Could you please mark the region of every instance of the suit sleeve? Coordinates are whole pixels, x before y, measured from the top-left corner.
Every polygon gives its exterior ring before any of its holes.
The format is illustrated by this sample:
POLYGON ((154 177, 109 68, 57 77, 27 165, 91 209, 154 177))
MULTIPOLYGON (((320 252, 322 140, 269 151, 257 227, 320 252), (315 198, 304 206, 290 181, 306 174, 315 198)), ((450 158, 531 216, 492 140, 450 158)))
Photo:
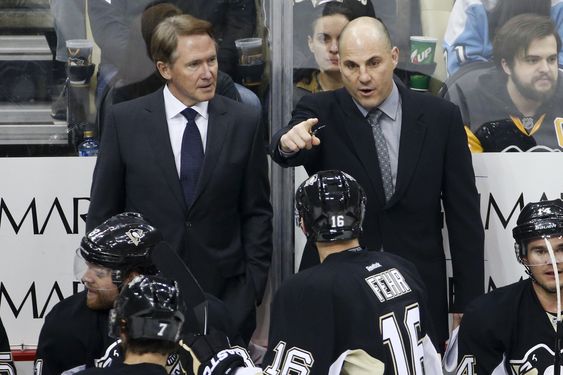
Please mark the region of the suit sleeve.
POLYGON ((454 295, 453 312, 462 312, 469 302, 484 292, 484 233, 480 213, 479 198, 475 183, 475 179, 470 151, 467 145, 467 140, 458 106, 451 105, 446 152, 444 159, 442 197, 445 212, 453 270, 454 282, 454 295))
POLYGON ((272 209, 270 201, 270 190, 266 152, 264 143, 263 128, 259 111, 254 111, 254 131, 252 144, 244 179, 240 202, 242 240, 246 258, 247 276, 253 283, 256 293, 256 300, 259 304, 265 289, 272 252, 272 209))
POLYGON ((288 125, 275 133, 272 137, 269 149, 272 160, 282 167, 293 167, 302 165, 317 160, 322 146, 322 137, 321 140, 321 144, 311 150, 302 150, 290 157, 286 157, 279 152, 279 145, 281 137, 289 131, 294 125, 311 118, 318 118, 320 113, 317 109, 316 103, 317 101, 315 95, 305 95, 297 104, 292 113, 292 117, 288 125))
POLYGON ((88 232, 107 219, 112 216, 123 211, 124 207, 125 186, 124 177, 125 170, 123 161, 120 154, 119 137, 115 117, 115 113, 111 107, 110 109, 102 136, 100 148, 93 176, 89 209, 86 222, 86 231, 88 232))

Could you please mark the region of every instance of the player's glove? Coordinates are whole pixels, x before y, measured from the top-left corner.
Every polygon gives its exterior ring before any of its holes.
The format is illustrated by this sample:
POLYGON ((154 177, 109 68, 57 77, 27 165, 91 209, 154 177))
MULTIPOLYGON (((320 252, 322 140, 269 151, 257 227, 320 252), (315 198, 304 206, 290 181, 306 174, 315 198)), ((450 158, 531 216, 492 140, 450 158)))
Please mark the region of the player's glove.
POLYGON ((188 334, 180 343, 184 349, 188 350, 193 358, 193 368, 194 374, 201 375, 226 375, 233 374, 239 367, 253 367, 254 365, 247 351, 240 347, 231 347, 227 336, 218 330, 205 335, 200 335, 188 334))

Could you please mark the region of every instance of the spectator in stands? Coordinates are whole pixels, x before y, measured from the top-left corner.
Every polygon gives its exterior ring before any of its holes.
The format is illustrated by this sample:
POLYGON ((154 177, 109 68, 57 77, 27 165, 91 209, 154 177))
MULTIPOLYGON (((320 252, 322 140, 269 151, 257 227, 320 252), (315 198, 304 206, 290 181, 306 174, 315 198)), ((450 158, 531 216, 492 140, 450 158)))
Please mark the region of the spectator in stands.
MULTIPOLYGON (((318 16, 318 12, 314 11, 318 7, 335 0, 294 0, 293 11, 294 20, 293 43, 294 68, 313 68, 318 66, 311 56, 307 42, 303 36, 308 35, 310 31, 310 27, 318 16)), ((375 17, 375 12, 371 1, 363 0, 336 0, 348 9, 353 18, 364 16, 375 17)))
MULTIPOLYGON (((451 13, 444 39, 443 45, 446 55, 447 70, 450 75, 456 72, 463 64, 476 61, 487 61, 491 59, 493 54, 492 42, 496 33, 510 18, 523 13, 534 13, 551 17, 560 36, 563 35, 563 2, 555 0, 456 0, 451 13)), ((559 51, 561 62, 563 55, 563 51, 559 51)))
POLYGON ((317 7, 314 11, 317 16, 311 25, 311 29, 307 36, 308 46, 315 59, 318 68, 306 68, 296 69, 294 73, 294 82, 293 101, 294 107, 304 94, 337 89, 343 87, 342 80, 338 63, 338 42, 340 34, 345 25, 353 18, 352 12, 338 1, 332 1, 322 6, 317 7))
MULTIPOLYGON (((94 38, 102 51, 102 64, 105 59, 109 59, 115 70, 108 71, 108 75, 119 72, 119 77, 127 83, 138 82, 153 73, 154 65, 150 59, 145 53, 145 43, 141 35, 141 16, 145 8, 149 5, 164 2, 157 0, 123 0, 108 2, 104 0, 90 0, 88 3, 90 20, 94 38)), ((197 0, 193 1, 177 0, 169 1, 178 7, 185 13, 211 22, 218 45, 218 54, 219 68, 231 76, 236 75, 237 59, 237 52, 233 40, 252 36, 255 30, 256 20, 256 9, 253 0, 226 1, 222 0, 197 0)))
POLYGON ((505 150, 524 151, 531 149, 563 150, 563 125, 562 112, 560 103, 563 97, 563 86, 558 76, 558 52, 561 47, 561 40, 552 22, 548 17, 531 14, 522 14, 508 21, 497 33, 493 44, 494 52, 495 66, 485 70, 474 84, 463 92, 463 101, 459 103, 462 113, 466 114, 466 127, 470 147, 473 152, 497 152, 505 150))
POLYGON ((66 120, 67 101, 63 85, 66 79, 66 68, 67 57, 66 40, 77 39, 83 39, 86 37, 85 14, 85 0, 79 0, 68 2, 61 0, 51 0, 50 6, 56 38, 56 45, 55 58, 53 64, 53 81, 54 87, 53 91, 56 96, 51 108, 51 114, 53 118, 60 120, 66 120))

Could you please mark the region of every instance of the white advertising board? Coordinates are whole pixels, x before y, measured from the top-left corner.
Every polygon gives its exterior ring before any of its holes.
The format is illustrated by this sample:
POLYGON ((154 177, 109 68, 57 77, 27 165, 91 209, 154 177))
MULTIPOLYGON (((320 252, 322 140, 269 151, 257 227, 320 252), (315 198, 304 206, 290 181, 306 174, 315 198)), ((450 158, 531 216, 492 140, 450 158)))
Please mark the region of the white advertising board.
MULTIPOLYGON (((75 250, 85 230, 85 216, 88 211, 90 184, 96 158, 4 158, 0 160, 0 252, 0 315, 8 333, 12 345, 35 346, 44 317, 59 300, 82 288, 74 279, 72 268, 75 250)), ((511 232, 521 208, 528 202, 563 197, 563 153, 490 153, 473 156, 477 185, 480 195, 481 214, 485 228, 486 261, 485 266, 487 290, 513 282, 524 276, 523 267, 517 263, 514 253, 511 232)))
POLYGON ((485 230, 485 286, 487 291, 497 287, 513 283, 525 275, 523 266, 518 263, 514 251, 514 241, 512 235, 512 229, 516 224, 517 218, 524 205, 530 202, 549 199, 563 198, 563 153, 555 152, 551 153, 489 153, 472 155, 476 178, 476 182, 480 197, 481 216, 485 230))
POLYGON ((12 345, 36 346, 44 316, 60 300, 83 288, 74 281, 73 268, 74 252, 85 231, 85 216, 88 210, 90 187, 95 158, 62 157, 58 158, 0 158, 0 250, 2 255, 0 259, 0 314, 12 345))

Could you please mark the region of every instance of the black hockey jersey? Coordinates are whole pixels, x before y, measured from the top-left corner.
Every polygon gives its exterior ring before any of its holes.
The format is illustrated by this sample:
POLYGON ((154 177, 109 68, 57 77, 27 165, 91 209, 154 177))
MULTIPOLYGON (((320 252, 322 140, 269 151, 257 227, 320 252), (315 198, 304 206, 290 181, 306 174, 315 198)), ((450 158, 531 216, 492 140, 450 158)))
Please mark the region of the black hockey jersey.
MULTIPOLYGON (((67 298, 56 304, 46 317, 39 338, 35 364, 34 375, 58 375, 65 371, 74 372, 93 367, 108 367, 122 363, 122 350, 119 342, 108 335, 108 310, 99 311, 88 308, 86 304, 86 291, 82 291, 67 298)), ((209 316, 210 326, 226 333, 234 344, 242 343, 240 336, 233 331, 233 324, 223 303, 213 296, 207 295, 209 303, 209 316)), ((181 367, 178 354, 171 355, 167 364, 167 368, 170 374, 176 375, 185 372, 191 373, 191 358, 181 350, 181 367)), ((195 316, 186 316, 186 328, 189 332, 190 325, 195 324, 195 316)))
POLYGON ((12 375, 16 375, 16 372, 11 351, 9 341, 5 329, 1 320, 0 321, 0 374, 12 375))
POLYGON ((269 346, 263 363, 264 373, 269 375, 306 374, 314 375, 340 373, 339 363, 348 351, 363 350, 370 358, 370 374, 424 374, 442 374, 436 352, 429 339, 430 323, 426 312, 423 285, 413 265, 398 257, 388 253, 361 251, 346 251, 328 256, 323 263, 292 276, 280 287, 273 301, 270 325, 269 346))
POLYGON ((555 333, 554 326, 538 300, 533 289, 531 278, 497 289, 476 299, 466 310, 456 337, 452 337, 452 342, 445 355, 445 370, 461 375, 488 374, 536 374, 540 375, 553 374, 555 333))
POLYGON ((90 367, 94 366, 95 360, 103 356, 107 347, 115 340, 108 336, 108 311, 98 311, 90 309, 86 306, 86 291, 82 291, 67 298, 56 304, 46 317, 40 333, 36 355, 35 368, 35 375, 58 375, 65 371, 81 366, 90 367))

